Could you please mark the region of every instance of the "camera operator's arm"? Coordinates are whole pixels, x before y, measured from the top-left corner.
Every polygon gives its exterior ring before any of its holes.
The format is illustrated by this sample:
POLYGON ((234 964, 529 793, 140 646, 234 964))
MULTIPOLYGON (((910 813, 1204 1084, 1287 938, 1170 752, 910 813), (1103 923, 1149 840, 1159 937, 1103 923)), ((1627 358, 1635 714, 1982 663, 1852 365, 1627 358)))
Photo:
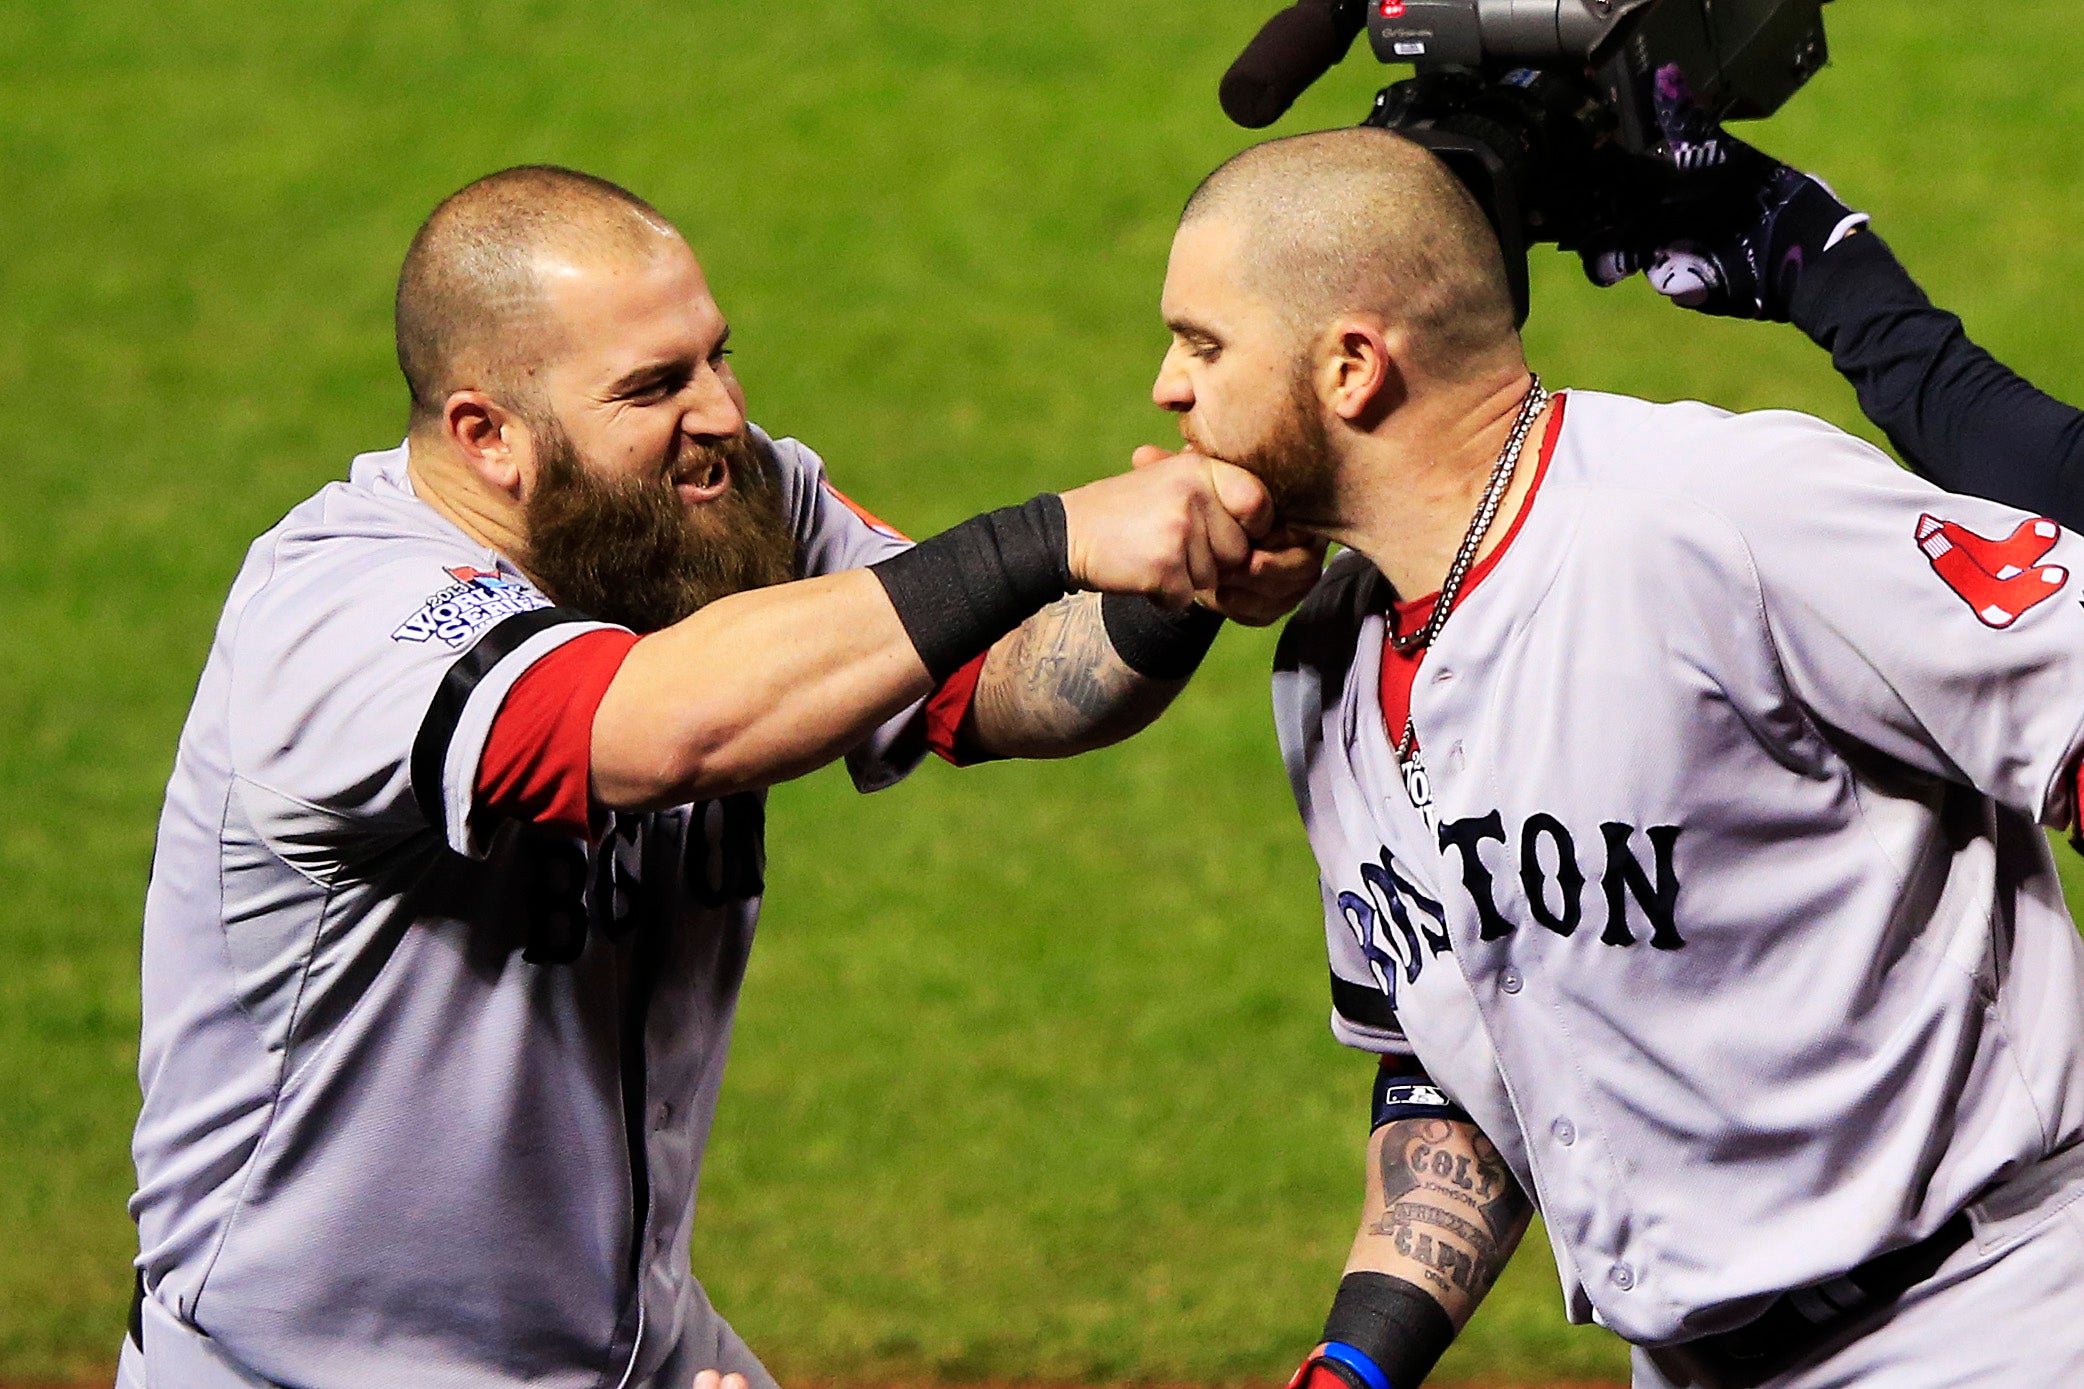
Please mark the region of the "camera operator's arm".
POLYGON ((1674 302, 1712 314, 1793 322, 1832 354, 1834 364, 1857 390, 1862 407, 1915 469, 1943 487, 2049 516, 2072 529, 2084 527, 2084 414, 2041 392, 1967 339, 1959 318, 1933 305, 1880 238, 1861 230, 1867 218, 1848 209, 1823 182, 1779 163, 1728 134, 1692 104, 1681 77, 1660 73, 1656 115, 1688 195, 1676 205, 1641 210, 1632 245, 1596 247, 1585 256, 1594 281, 1611 284, 1639 269, 1674 302))
POLYGON ((1933 305, 1879 236, 1856 235, 1801 271, 1790 299, 1791 320, 1831 354, 1835 365, 1857 390, 1862 408, 1920 473, 1949 490, 1976 495, 2050 517, 2072 530, 2084 528, 2084 413, 2051 397, 1998 362, 1968 338, 1958 317, 1933 305))
POLYGON ((1291 1389, 1407 1389, 1420 1384, 1481 1303, 1528 1228, 1532 1208, 1497 1149, 1470 1119, 1409 1062, 1385 1057, 1375 1093, 1375 1127, 1368 1146, 1367 1188, 1362 1220, 1322 1339, 1291 1381, 1291 1389))

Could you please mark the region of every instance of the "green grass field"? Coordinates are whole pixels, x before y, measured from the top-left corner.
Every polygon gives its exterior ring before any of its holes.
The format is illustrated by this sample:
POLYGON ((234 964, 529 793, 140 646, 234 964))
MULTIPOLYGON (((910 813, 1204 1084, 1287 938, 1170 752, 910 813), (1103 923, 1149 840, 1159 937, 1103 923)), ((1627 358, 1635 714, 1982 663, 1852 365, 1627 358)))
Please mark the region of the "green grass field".
MULTIPOLYGON (((91 1373, 112 1361, 127 1292, 138 916, 160 787, 221 597, 248 541, 362 450, 396 442, 404 408, 388 345, 391 278, 412 228, 441 194, 494 167, 548 159, 632 185, 686 228, 732 318, 757 418, 816 443, 855 496, 915 532, 1123 465, 1132 446, 1172 437, 1146 394, 1164 339, 1154 308, 1173 216, 1195 179, 1245 140, 1214 108, 1214 80, 1271 1, 803 6, 709 0, 250 3, 0 0, 0 1045, 0 1380, 91 1373)), ((1133 745, 1071 765, 928 771, 870 801, 826 773, 775 794, 770 901, 708 1173, 696 1256, 718 1302, 785 1376, 1027 1377, 1276 1382, 1314 1336, 1353 1226, 1368 1065, 1329 1041, 1313 872, 1273 752, 1264 682, 1271 635, 1230 633, 1173 716, 1133 745)), ((1985 341, 2063 395, 2084 398, 2072 320, 2084 302, 2084 190, 2074 154, 2084 112, 2072 0, 2016 0, 1952 13, 1890 0, 1852 0, 1829 11, 1839 62, 1769 130, 1773 147, 1827 171, 1985 341)), ((1808 409, 1854 425, 1851 394, 1794 332, 1674 314, 1639 287, 1599 295, 1549 253, 1539 257, 1532 353, 1553 383, 1808 409)), ((1613 1374, 1624 1357, 1605 1333, 1564 1327, 1543 1249, 1530 1247, 1451 1360, 1456 1375, 1613 1374)), ((1282 125, 1289 130, 1357 121, 1384 72, 1357 54, 1282 125)))

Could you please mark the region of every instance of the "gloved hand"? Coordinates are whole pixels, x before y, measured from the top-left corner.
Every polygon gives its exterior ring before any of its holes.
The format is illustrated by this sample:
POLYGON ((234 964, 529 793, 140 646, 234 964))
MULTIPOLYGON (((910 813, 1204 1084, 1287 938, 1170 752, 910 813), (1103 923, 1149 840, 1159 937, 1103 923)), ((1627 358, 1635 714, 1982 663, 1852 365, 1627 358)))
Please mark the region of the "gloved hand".
POLYGON ((1655 113, 1675 173, 1668 194, 1654 205, 1623 209, 1625 226, 1581 249, 1587 274, 1596 285, 1611 286, 1641 270, 1655 288, 1678 304, 1717 316, 1785 321, 1802 268, 1871 219, 1848 208, 1822 180, 1789 167, 1730 135, 1694 102, 1685 77, 1670 64, 1656 74, 1655 113))

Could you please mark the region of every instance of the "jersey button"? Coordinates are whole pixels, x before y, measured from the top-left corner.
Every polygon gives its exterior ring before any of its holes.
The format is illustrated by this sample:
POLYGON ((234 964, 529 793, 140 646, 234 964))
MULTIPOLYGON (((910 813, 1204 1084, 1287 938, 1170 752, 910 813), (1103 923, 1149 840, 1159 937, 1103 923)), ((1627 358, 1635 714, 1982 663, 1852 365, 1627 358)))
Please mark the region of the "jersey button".
POLYGON ((1500 986, 1507 995, 1518 995, 1522 990, 1524 982, 1522 975, 1515 969, 1509 967, 1502 971, 1500 978, 1500 986))
POLYGON ((654 1107, 653 1116, 653 1126, 655 1130, 664 1130, 672 1121, 674 1110, 670 1102, 661 1101, 654 1107))
POLYGON ((1567 1147, 1574 1145, 1577 1136, 1577 1132, 1573 1123, 1566 1118, 1556 1120, 1552 1125, 1552 1133, 1555 1138, 1562 1146, 1567 1147))
POLYGON ((1611 1280, 1616 1287, 1624 1292, 1632 1290, 1636 1282, 1636 1274, 1627 1263, 1617 1263, 1612 1269, 1610 1274, 1611 1280))

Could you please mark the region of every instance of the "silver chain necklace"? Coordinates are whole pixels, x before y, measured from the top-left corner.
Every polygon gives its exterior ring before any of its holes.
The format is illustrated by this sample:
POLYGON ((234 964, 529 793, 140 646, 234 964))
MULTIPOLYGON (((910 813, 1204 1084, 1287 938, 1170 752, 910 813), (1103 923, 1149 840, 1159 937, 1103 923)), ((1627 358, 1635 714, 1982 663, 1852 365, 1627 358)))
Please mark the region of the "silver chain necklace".
MULTIPOLYGON (((1427 623, 1408 638, 1390 634, 1390 645, 1398 655, 1408 655, 1429 648, 1449 618, 1483 542, 1508 491, 1532 426, 1551 398, 1537 372, 1523 400, 1511 434, 1492 471, 1486 490, 1447 574, 1427 623)), ((1405 726, 1395 752, 1414 806, 1429 817, 1431 802, 1429 778, 1415 754, 1416 740, 1415 714, 1407 708, 1405 726)))

